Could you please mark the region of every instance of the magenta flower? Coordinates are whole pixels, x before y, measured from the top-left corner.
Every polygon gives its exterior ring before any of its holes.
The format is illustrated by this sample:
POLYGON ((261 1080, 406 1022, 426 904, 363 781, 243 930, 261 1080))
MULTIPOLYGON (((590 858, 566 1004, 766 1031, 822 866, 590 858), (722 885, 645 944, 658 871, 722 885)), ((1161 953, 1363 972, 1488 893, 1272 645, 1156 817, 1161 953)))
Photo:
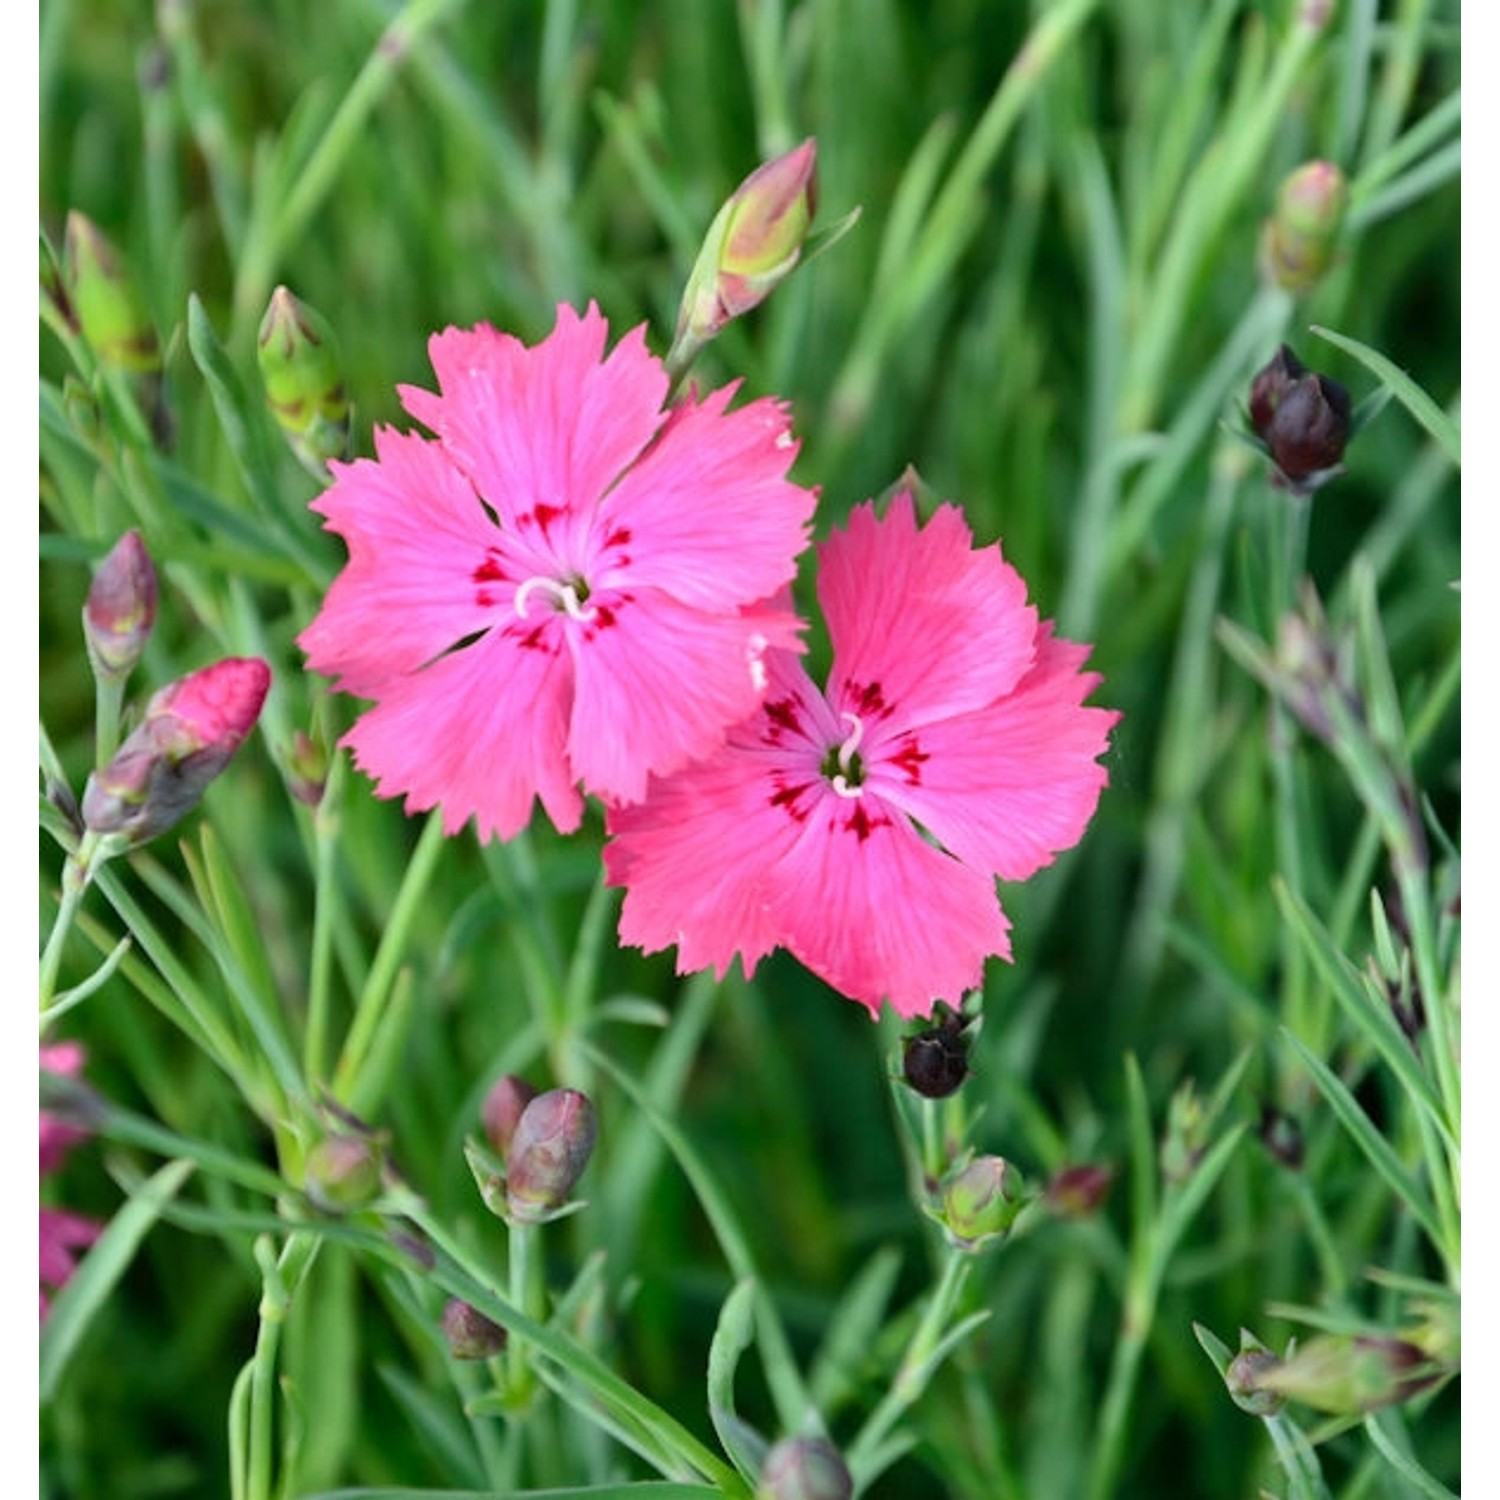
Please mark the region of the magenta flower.
MULTIPOLYGON (((76 1267, 76 1252, 92 1243, 103 1227, 96 1221, 61 1209, 41 1206, 39 1210, 39 1248, 40 1316, 45 1318, 49 1305, 49 1294, 61 1289, 76 1267)), ((44 1177, 59 1168, 69 1148, 85 1135, 84 1131, 39 1109, 39 1151, 40 1175, 44 1177)), ((77 1076, 84 1059, 83 1048, 75 1042, 39 1047, 39 1064, 42 1070, 65 1076, 77 1076)))
POLYGON ((980 984, 987 955, 1011 956, 994 879, 1023 880, 1080 839, 1108 777, 1098 761, 1118 714, 1082 703, 1101 679, 1081 670, 1089 650, 1056 638, 1025 599, 1025 584, 995 546, 976 550, 961 510, 946 504, 919 530, 910 493, 901 492, 881 520, 870 503, 856 508, 847 529, 820 547, 820 593, 834 653, 829 688, 820 693, 795 657, 772 652, 766 701, 715 756, 655 782, 642 805, 610 811, 605 856, 609 884, 626 887, 619 938, 651 952, 676 944, 679 973, 712 966, 721 978, 736 955, 748 974, 773 947, 784 946, 830 985, 878 1014, 885 999, 904 1017, 928 1014, 937 999, 957 1007, 964 992, 980 984))
POLYGON ((375 701, 344 739, 382 796, 405 795, 409 813, 440 805, 450 834, 474 816, 481 836, 511 837, 526 825, 536 798, 560 831, 572 831, 581 820, 581 788, 613 803, 639 800, 651 774, 664 775, 721 747, 729 727, 755 710, 765 690, 767 651, 796 648, 800 621, 774 596, 793 578, 817 496, 785 477, 797 451, 783 404, 763 398, 730 412, 731 386, 665 411, 668 375, 635 328, 605 357, 606 321, 592 303, 584 316, 561 306, 553 333, 532 349, 488 326, 438 333, 428 346, 442 394, 402 386, 402 402, 437 438, 376 430, 377 459, 330 465, 336 482, 313 503, 349 547, 349 562, 300 640, 311 666, 351 694, 375 701))

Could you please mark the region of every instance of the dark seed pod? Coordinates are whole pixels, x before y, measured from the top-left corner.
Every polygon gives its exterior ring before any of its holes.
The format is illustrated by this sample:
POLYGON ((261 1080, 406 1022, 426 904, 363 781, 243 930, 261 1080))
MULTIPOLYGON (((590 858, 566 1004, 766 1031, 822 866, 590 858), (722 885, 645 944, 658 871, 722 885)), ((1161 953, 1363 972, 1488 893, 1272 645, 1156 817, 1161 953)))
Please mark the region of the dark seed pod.
POLYGON ((971 1019, 944 1007, 935 1025, 906 1039, 903 1050, 903 1072, 906 1082, 918 1093, 932 1100, 947 1097, 958 1090, 969 1075, 968 1040, 963 1034, 971 1019))

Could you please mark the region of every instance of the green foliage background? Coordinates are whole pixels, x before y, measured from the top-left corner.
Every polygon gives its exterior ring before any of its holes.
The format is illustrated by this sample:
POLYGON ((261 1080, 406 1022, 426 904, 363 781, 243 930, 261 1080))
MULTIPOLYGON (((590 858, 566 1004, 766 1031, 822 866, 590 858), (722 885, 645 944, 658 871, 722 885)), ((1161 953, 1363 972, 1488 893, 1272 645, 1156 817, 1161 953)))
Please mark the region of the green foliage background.
MULTIPOLYGON (((1298 731, 1215 633, 1221 616, 1266 641, 1293 595, 1280 563, 1300 511, 1309 573, 1338 625, 1378 602, 1361 667, 1386 681, 1431 825, 1458 843, 1458 472, 1401 398, 1350 444, 1346 473, 1305 502, 1269 487, 1264 461, 1233 438, 1252 375, 1282 341, 1363 399, 1382 383, 1314 325, 1378 350, 1452 415, 1458 410, 1458 6, 1438 0, 1312 4, 1130 0, 742 0, 538 3, 46 0, 41 9, 41 229, 58 248, 67 211, 82 210, 122 249, 163 336, 175 441, 169 458, 130 451, 107 402, 98 446, 63 393, 67 352, 42 332, 41 715, 76 792, 93 764, 93 688, 76 622, 93 564, 126 527, 140 525, 162 575, 162 615, 134 694, 230 651, 265 654, 276 678, 262 726, 193 820, 119 870, 188 970, 242 1030, 222 962, 162 893, 216 857, 237 883, 255 942, 229 948, 295 1039, 305 1026, 317 911, 329 913, 335 1037, 351 1018, 423 829, 341 767, 317 822, 285 789, 292 732, 338 737, 354 708, 303 674, 294 641, 342 557, 304 507, 317 491, 258 408, 253 335, 273 286, 284 282, 337 329, 362 454, 374 423, 406 424, 394 387, 428 383, 427 334, 483 319, 535 341, 561 301, 600 307, 665 353, 685 275, 716 207, 758 161, 817 137, 821 224, 859 207, 859 223, 706 351, 696 377, 793 403, 801 480, 822 487, 819 535, 911 466, 1021 569, 1043 614, 1094 646, 1103 703, 1123 710, 1100 814, 1080 847, 1005 899, 1017 962, 991 965, 967 1102, 974 1140, 1039 1182, 1070 1162, 1110 1162, 1119 1174, 1106 1207, 1082 1224, 1043 1216, 973 1267, 963 1307, 991 1311, 904 1419, 913 1447, 869 1489, 874 1496, 1248 1496, 1285 1487, 1262 1424, 1235 1408, 1191 1332, 1196 1320, 1233 1345, 1242 1325, 1279 1350, 1299 1325, 1286 1305, 1393 1324, 1400 1299, 1361 1275, 1368 1265, 1441 1283, 1455 1276, 1331 1109, 1286 1033, 1331 1066, 1416 1174, 1424 1170, 1419 1112, 1333 997, 1275 893, 1288 882, 1360 970, 1373 946, 1368 893, 1391 889, 1373 813, 1337 756, 1298 731), (1132 1301, 1151 1132, 1187 1079, 1205 1096, 1229 1078, 1213 1139, 1244 1128, 1144 1306, 1132 1301), (1339 163, 1353 189, 1335 263, 1308 297, 1266 288, 1256 245, 1284 174, 1314 156, 1339 163), (267 486, 228 436, 188 331, 193 296, 238 378, 267 486), (1264 1104, 1297 1118, 1306 1162, 1289 1172, 1255 1138, 1264 1104)), ((591 999, 644 995, 674 1016, 669 1029, 588 1022, 587 1037, 655 1090, 733 1205, 799 1356, 810 1358, 852 1278, 891 1254, 891 1316, 824 1413, 840 1439, 878 1402, 936 1263, 938 1234, 914 1204, 889 1080, 900 1038, 781 957, 717 990, 586 934, 598 866, 598 818, 570 842, 539 825, 508 850, 445 842, 401 931, 399 1003, 361 1086, 364 1109, 435 1216, 503 1263, 503 1232, 481 1207, 461 1151, 487 1084, 505 1070, 591 1086, 603 1123, 584 1210, 552 1237, 557 1280, 603 1248, 598 1343, 623 1377, 711 1444, 703 1382, 711 1337, 734 1277, 688 1182, 617 1085, 578 1048, 586 1025, 538 1026, 539 974, 582 965, 591 999)), ((41 1421, 45 1494, 84 1497, 223 1493, 231 1385, 256 1346, 262 1278, 251 1248, 276 1204, 200 1170, 94 1310, 41 1421)), ((302 1447, 283 1478, 297 1496, 349 1485, 484 1489, 453 1367, 385 1265, 331 1242, 289 1311, 279 1368, 302 1447)), ((125 1111, 294 1178, 298 1154, 150 998, 152 961, 140 952, 57 1028, 87 1042, 89 1083, 125 1111)), ((107 1217, 157 1157, 108 1130, 73 1157, 57 1189, 71 1206, 107 1217)), ((1457 1383, 1401 1407, 1401 1434, 1435 1482, 1458 1486, 1457 1383)), ((1319 1445, 1324 1477, 1340 1497, 1412 1495, 1357 1425, 1319 1445)), ((119 914, 92 894, 64 970, 76 984, 120 935, 119 914)), ((576 1432, 524 1460, 525 1483, 583 1483, 576 1432)), ((774 1437, 772 1398, 746 1359, 740 1411, 774 1437)), ((51 927, 62 856, 43 839, 41 922, 51 927)), ((1446 900, 1448 859, 1435 836, 1434 889, 1446 900)))

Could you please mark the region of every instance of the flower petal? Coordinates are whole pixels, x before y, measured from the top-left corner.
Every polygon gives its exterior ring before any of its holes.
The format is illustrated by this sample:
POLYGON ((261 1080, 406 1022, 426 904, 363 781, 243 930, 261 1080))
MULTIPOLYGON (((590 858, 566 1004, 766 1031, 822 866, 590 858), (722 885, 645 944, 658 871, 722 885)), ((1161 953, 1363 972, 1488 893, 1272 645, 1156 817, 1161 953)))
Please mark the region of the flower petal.
POLYGON ((1012 688, 1032 662, 1037 612, 1026 604, 1024 582, 995 546, 974 550, 972 534, 958 506, 941 505, 925 527, 918 529, 911 493, 903 491, 894 496, 884 517, 877 518, 871 502, 854 508, 846 532, 836 533, 819 548, 819 595, 835 652, 828 694, 831 703, 877 718, 888 712, 893 729, 909 727, 975 709, 1012 688))
POLYGON ((609 527, 629 530, 628 561, 618 569, 619 586, 654 586, 684 601, 719 613, 769 596, 796 576, 796 556, 806 548, 818 494, 785 478, 799 448, 790 435, 787 407, 766 398, 727 412, 733 385, 676 408, 656 441, 613 489, 602 508, 609 527))
POLYGON ((983 709, 919 731, 923 754, 919 782, 880 777, 880 793, 904 809, 960 861, 1009 881, 1027 878, 1081 838, 1109 776, 1095 758, 1107 751, 1109 731, 1120 717, 1117 712, 1081 704, 1102 679, 1081 670, 1089 648, 1052 637, 1049 621, 1041 628, 1037 663, 1013 692, 983 709))
POLYGON ((345 538, 350 561, 330 587, 319 614, 298 638, 311 669, 336 679, 341 689, 371 697, 390 676, 409 672, 493 622, 494 614, 474 582, 474 570, 503 538, 467 482, 436 442, 379 428, 374 435, 378 459, 333 466, 336 482, 311 504, 328 519, 326 528, 345 538))
POLYGON ((991 953, 1009 959, 1008 922, 1000 907, 992 881, 925 842, 900 812, 872 795, 843 800, 829 791, 820 797, 795 846, 777 858, 774 918, 783 943, 803 964, 844 995, 863 1003, 877 1019, 884 999, 903 1017, 928 1015, 937 999, 957 1007, 965 991, 982 984, 984 959, 991 953))
POLYGON ((398 389, 408 411, 440 436, 443 443, 505 525, 523 532, 541 506, 567 514, 577 546, 602 497, 621 472, 640 454, 662 424, 668 378, 662 363, 647 352, 643 325, 625 334, 607 358, 603 357, 608 325, 592 301, 583 316, 561 304, 553 332, 533 348, 485 324, 472 330, 451 328, 430 339, 429 352, 442 394, 404 385, 398 389))
POLYGON ((728 728, 750 715, 761 701, 767 679, 763 658, 769 648, 799 648, 796 633, 803 625, 795 616, 767 604, 732 615, 705 613, 654 589, 640 589, 599 610, 608 627, 588 627, 574 635, 577 690, 568 742, 570 763, 587 788, 609 801, 632 803, 645 796, 648 773, 663 776, 722 747, 728 728))
POLYGON ((494 633, 468 648, 440 658, 416 673, 391 679, 377 705, 366 712, 344 738, 360 768, 375 779, 379 796, 405 795, 408 814, 442 804, 444 831, 456 834, 473 815, 480 836, 512 837, 526 825, 537 797, 560 832, 572 832, 581 822, 582 802, 564 754, 572 696, 572 667, 555 625, 551 634, 531 633, 526 646, 512 633, 494 633))

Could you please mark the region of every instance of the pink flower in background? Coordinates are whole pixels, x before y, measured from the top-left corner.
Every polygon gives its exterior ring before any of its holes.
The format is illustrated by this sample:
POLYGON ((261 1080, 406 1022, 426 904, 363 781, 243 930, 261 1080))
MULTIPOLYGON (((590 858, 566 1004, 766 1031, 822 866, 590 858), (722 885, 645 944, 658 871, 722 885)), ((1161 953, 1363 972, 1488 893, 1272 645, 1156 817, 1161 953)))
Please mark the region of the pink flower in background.
POLYGON ((997 899, 994 879, 1023 880, 1081 838, 1108 777, 1098 762, 1118 714, 1082 703, 1101 678, 1082 670, 1089 649, 1058 639, 1026 602, 1024 582, 994 546, 976 550, 961 510, 946 504, 919 530, 910 494, 901 492, 881 520, 870 503, 856 508, 847 529, 820 546, 819 590, 834 654, 829 687, 820 692, 794 656, 771 653, 766 701, 716 755, 655 782, 642 805, 610 810, 605 855, 609 884, 626 887, 619 938, 651 952, 676 944, 679 973, 712 966, 721 977, 737 955, 748 974, 771 949, 782 945, 829 984, 878 1015, 883 999, 905 1017, 928 1014, 937 999, 956 1005, 980 980, 987 955, 1009 957, 1008 922, 997 899))
POLYGON ((562 305, 552 334, 533 348, 488 326, 438 333, 429 344, 441 394, 402 386, 402 402, 437 438, 377 429, 377 459, 330 465, 336 482, 312 504, 347 544, 350 559, 300 640, 312 669, 333 677, 341 690, 375 701, 344 739, 382 796, 405 795, 408 812, 440 805, 450 834, 474 816, 481 836, 511 837, 527 824, 536 797, 562 832, 580 824, 583 790, 622 804, 644 796, 647 780, 714 751, 762 699, 770 648, 797 650, 800 622, 776 595, 793 578, 817 496, 786 477, 797 450, 783 404, 764 398, 729 412, 732 386, 664 411, 669 377, 636 328, 605 357, 606 322, 593 304, 583 316, 562 305))
MULTIPOLYGON (((76 1265, 76 1252, 92 1243, 103 1227, 95 1221, 57 1208, 40 1207, 39 1244, 40 1316, 45 1317, 49 1307, 49 1294, 58 1291, 71 1275, 76 1265)), ((84 1136, 86 1132, 39 1109, 39 1143, 40 1175, 44 1177, 59 1167, 71 1146, 84 1136)), ((78 1075, 84 1059, 83 1048, 75 1042, 39 1047, 39 1066, 45 1071, 69 1077, 78 1075)))

